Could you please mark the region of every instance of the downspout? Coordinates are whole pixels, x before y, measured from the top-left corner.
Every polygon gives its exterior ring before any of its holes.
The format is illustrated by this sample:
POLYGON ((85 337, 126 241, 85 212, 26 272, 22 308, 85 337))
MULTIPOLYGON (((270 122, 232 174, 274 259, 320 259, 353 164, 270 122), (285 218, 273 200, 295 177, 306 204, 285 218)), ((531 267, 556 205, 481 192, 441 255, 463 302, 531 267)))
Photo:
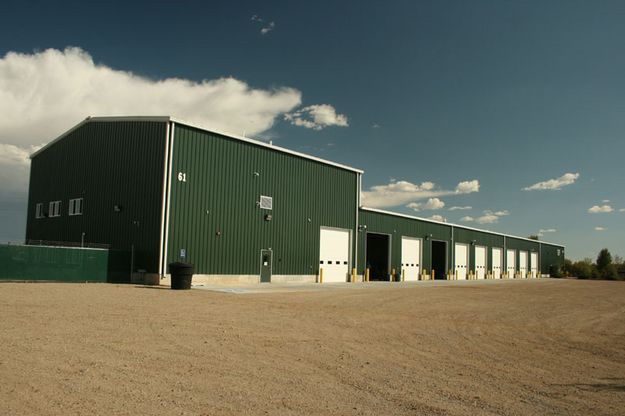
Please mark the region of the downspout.
POLYGON ((354 266, 353 266, 356 270, 356 276, 358 273, 358 251, 359 229, 359 209, 360 205, 361 177, 361 173, 357 173, 356 186, 356 207, 355 224, 356 222, 354 241, 355 245, 354 252, 354 266))
POLYGON ((164 239, 163 248, 163 260, 162 268, 163 272, 162 277, 166 276, 167 268, 168 245, 171 199, 172 175, 173 156, 175 132, 175 123, 171 122, 169 146, 169 160, 167 172, 168 180, 166 203, 164 239))
POLYGON ((159 257, 159 266, 158 273, 161 278, 164 274, 164 260, 163 256, 165 236, 165 225, 167 197, 169 156, 170 128, 170 123, 167 121, 164 148, 163 177, 162 187, 161 216, 159 257))
POLYGON ((451 225, 451 254, 450 265, 452 265, 451 269, 455 272, 455 252, 454 233, 454 227, 455 226, 451 225))

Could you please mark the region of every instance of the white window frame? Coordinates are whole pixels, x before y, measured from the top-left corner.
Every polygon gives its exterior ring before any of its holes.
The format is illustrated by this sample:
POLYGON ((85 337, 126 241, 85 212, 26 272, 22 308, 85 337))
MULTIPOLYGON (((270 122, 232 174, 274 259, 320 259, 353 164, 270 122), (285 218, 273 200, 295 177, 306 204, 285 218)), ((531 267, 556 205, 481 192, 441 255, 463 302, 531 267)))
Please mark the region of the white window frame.
POLYGON ((36 209, 35 218, 38 219, 45 218, 45 215, 43 209, 43 203, 37 203, 36 205, 36 209))
POLYGON ((52 218, 53 217, 60 217, 61 215, 61 202, 63 202, 59 200, 57 201, 51 201, 49 204, 49 210, 48 217, 52 218))
POLYGON ((69 211, 68 209, 69 216, 82 215, 83 213, 83 198, 76 198, 74 199, 70 199, 69 202, 69 211))

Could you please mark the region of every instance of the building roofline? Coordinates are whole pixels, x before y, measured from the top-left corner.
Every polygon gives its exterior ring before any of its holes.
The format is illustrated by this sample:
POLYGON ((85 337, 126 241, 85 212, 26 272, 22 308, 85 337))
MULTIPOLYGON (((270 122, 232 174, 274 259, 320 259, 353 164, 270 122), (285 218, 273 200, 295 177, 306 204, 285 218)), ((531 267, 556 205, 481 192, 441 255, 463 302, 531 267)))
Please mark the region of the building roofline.
POLYGON ((100 116, 96 117, 90 116, 45 145, 29 156, 31 159, 75 130, 90 122, 140 121, 170 122, 209 132, 276 151, 315 161, 324 164, 336 167, 342 169, 362 174, 363 170, 358 169, 345 165, 302 153, 254 139, 241 136, 193 123, 171 116, 100 116))
POLYGON ((535 240, 523 237, 516 236, 492 231, 470 227, 453 223, 438 221, 430 219, 409 215, 380 209, 361 206, 360 209, 367 211, 374 212, 421 221, 458 228, 481 232, 517 239, 523 240, 531 242, 545 244, 565 248, 566 246, 559 244, 539 240, 535 240))

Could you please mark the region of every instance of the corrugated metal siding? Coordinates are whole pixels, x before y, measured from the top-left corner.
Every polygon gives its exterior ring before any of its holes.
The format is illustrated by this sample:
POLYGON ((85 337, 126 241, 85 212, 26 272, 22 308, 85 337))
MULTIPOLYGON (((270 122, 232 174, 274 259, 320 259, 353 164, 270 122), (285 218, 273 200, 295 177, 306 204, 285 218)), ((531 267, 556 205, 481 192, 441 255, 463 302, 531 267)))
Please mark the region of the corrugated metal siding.
POLYGON ((422 254, 421 265, 429 274, 431 267, 431 249, 430 240, 426 240, 425 236, 432 235, 431 239, 447 241, 447 256, 448 264, 451 264, 451 248, 449 242, 451 239, 451 227, 446 225, 432 223, 381 213, 364 210, 359 210, 359 224, 362 226, 366 225, 366 231, 358 232, 358 254, 359 258, 358 263, 359 268, 358 273, 363 275, 366 265, 365 261, 366 255, 366 232, 391 234, 391 268, 394 268, 398 273, 401 268, 401 236, 420 238, 422 239, 422 254))
POLYGON ((167 254, 167 262, 180 260, 180 249, 186 250, 186 260, 194 264, 196 273, 207 274, 258 274, 260 269, 260 250, 271 248, 273 252, 273 274, 314 274, 318 273, 320 226, 355 230, 357 173, 324 164, 182 125, 176 124, 174 135, 170 221, 167 254), (260 209, 257 205, 260 195, 272 196, 273 210, 260 209), (186 173, 186 182, 178 181, 178 173, 186 173), (271 222, 264 219, 266 214, 272 215, 271 222))
MULTIPOLYGON (((455 242, 460 243, 469 244, 469 269, 475 271, 475 246, 487 246, 487 270, 492 271, 492 248, 504 248, 504 237, 500 235, 454 227, 454 238, 455 242), (474 240, 476 244, 471 244, 474 240)), ((505 264, 505 259, 503 261, 505 264)))
MULTIPOLYGON (((527 257, 528 267, 528 271, 530 266, 530 252, 539 252, 539 241, 531 241, 513 238, 514 237, 506 237, 506 249, 516 250, 515 257, 515 269, 517 272, 520 271, 520 251, 525 251, 528 253, 527 257)), ((507 258, 504 254, 504 262, 506 268, 507 266, 507 258)))
POLYGON ((130 246, 135 245, 135 268, 157 273, 158 267, 163 171, 166 126, 166 122, 90 122, 80 127, 33 158, 31 168, 27 229, 27 240, 44 240, 66 242, 80 242, 84 231, 86 241, 107 244, 111 247, 110 259, 112 273, 130 274, 130 246), (36 203, 42 202, 47 213, 49 201, 62 200, 61 217, 35 219, 36 203), (74 198, 83 198, 83 215, 68 216, 69 200, 74 198), (114 212, 114 205, 122 206, 121 212, 114 212))
POLYGON ((540 260, 539 258, 541 273, 546 274, 550 273, 551 267, 553 266, 561 268, 564 266, 565 255, 565 251, 563 246, 557 246, 543 243, 541 245, 540 260))

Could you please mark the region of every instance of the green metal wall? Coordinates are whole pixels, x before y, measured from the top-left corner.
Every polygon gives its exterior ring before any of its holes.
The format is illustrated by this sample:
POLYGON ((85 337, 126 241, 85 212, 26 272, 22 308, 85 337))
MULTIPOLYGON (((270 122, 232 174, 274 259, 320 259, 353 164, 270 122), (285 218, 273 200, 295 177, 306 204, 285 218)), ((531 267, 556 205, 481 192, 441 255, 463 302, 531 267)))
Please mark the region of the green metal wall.
POLYGON ((563 246, 559 246, 545 243, 541 243, 540 248, 540 255, 541 273, 545 274, 549 273, 552 266, 558 267, 561 270, 564 265, 565 255, 565 250, 563 246))
POLYGON ((360 209, 359 214, 359 223, 361 230, 358 234, 358 274, 364 274, 366 253, 366 233, 374 233, 389 234, 391 238, 391 269, 395 269, 398 274, 401 269, 401 236, 420 238, 422 242, 422 252, 421 267, 429 273, 431 268, 431 240, 438 240, 447 241, 447 259, 449 267, 451 267, 451 248, 449 242, 451 238, 451 227, 446 225, 433 223, 360 209), (363 229, 366 224, 366 230, 363 229))
POLYGON ((86 242, 110 245, 111 252, 109 256, 111 281, 125 281, 129 279, 132 255, 131 249, 134 245, 134 270, 143 269, 149 272, 158 273, 158 266, 165 139, 167 122, 121 121, 99 122, 91 121, 79 127, 32 158, 30 182, 26 239, 63 242, 81 242, 82 232, 86 242), (60 217, 35 219, 36 204, 42 202, 47 213, 49 201, 62 200, 60 217), (83 215, 68 216, 69 199, 83 198, 83 215), (122 206, 120 212, 114 210, 114 205, 122 206))
POLYGON ((175 124, 171 176, 172 181, 167 254, 167 263, 180 260, 181 249, 185 249, 185 260, 195 265, 195 272, 201 274, 258 274, 260 269, 260 250, 271 248, 273 252, 273 274, 313 275, 318 273, 320 226, 348 229, 355 233, 358 173, 190 127, 175 124), (273 210, 260 209, 257 204, 261 195, 272 196, 273 210), (179 173, 184 174, 186 181, 178 181, 179 173), (273 217, 271 221, 264 220, 267 213, 273 217))
MULTIPOLYGON (((454 265, 454 249, 451 244, 452 238, 452 225, 438 224, 389 214, 360 209, 359 214, 359 224, 366 227, 366 231, 362 230, 358 233, 359 255, 359 274, 364 274, 366 250, 366 233, 371 232, 391 235, 391 268, 401 269, 401 236, 421 238, 423 243, 421 264, 429 273, 431 268, 431 249, 430 240, 426 240, 425 236, 431 234, 431 239, 447 241, 448 255, 448 268, 453 269, 454 265)), ((492 270, 492 247, 502 248, 502 271, 506 271, 506 249, 512 249, 516 250, 516 270, 519 271, 519 251, 528 251, 528 270, 530 266, 530 255, 532 251, 539 252, 539 260, 541 273, 548 274, 550 265, 557 265, 562 266, 564 262, 564 250, 562 246, 555 246, 519 238, 509 237, 503 235, 453 226, 453 243, 460 243, 469 245, 469 270, 475 270, 475 246, 487 246, 487 270, 492 270), (561 256, 556 255, 559 249, 561 256)))
POLYGON ((108 260, 108 250, 79 248, 53 247, 14 245, 0 245, 0 280, 51 280, 55 281, 80 282, 90 281, 103 282, 107 280, 108 260))
MULTIPOLYGON (((487 247, 487 270, 492 271, 492 248, 501 248, 504 258, 506 253, 503 253, 504 243, 504 237, 500 235, 480 231, 454 227, 454 242, 457 243, 467 244, 469 247, 469 270, 475 271, 475 250, 476 246, 483 246, 487 247)), ((503 261, 505 264, 505 257, 503 261)))

